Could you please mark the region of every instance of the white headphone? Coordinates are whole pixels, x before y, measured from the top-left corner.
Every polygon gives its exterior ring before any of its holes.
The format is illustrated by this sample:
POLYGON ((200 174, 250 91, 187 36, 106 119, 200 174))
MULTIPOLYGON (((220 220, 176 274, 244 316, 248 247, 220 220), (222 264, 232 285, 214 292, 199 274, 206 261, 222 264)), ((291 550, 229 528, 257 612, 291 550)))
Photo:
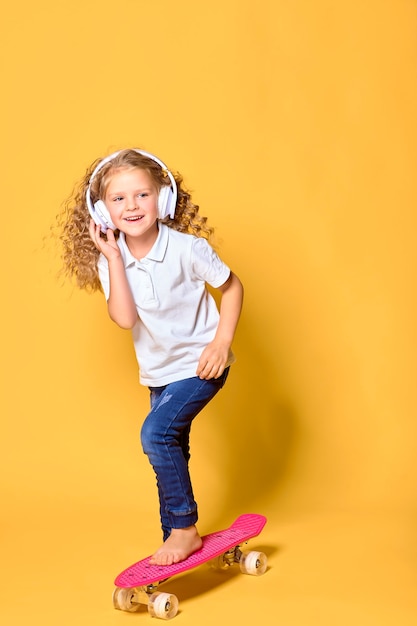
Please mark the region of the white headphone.
MULTIPOLYGON (((163 219, 167 217, 174 218, 177 198, 177 187, 175 179, 164 163, 155 156, 150 153, 137 149, 132 149, 136 152, 156 162, 164 171, 170 179, 171 186, 165 186, 161 187, 158 198, 158 218, 163 219)), ((89 182, 86 192, 86 202, 89 213, 95 223, 101 227, 101 231, 105 233, 107 229, 115 230, 116 228, 111 220, 109 212, 105 204, 102 200, 98 200, 93 204, 91 198, 91 184, 96 175, 102 168, 106 164, 117 156, 122 151, 117 151, 102 160, 96 167, 92 173, 89 182)))

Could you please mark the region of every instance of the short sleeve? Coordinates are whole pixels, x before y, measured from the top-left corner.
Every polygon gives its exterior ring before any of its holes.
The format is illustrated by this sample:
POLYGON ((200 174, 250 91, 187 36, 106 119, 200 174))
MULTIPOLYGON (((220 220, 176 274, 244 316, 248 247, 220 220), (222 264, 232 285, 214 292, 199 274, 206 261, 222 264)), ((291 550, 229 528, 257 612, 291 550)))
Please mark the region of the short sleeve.
POLYGON ((203 238, 195 238, 192 247, 192 267, 196 276, 215 288, 222 286, 226 282, 230 275, 230 269, 220 258, 207 241, 203 238))

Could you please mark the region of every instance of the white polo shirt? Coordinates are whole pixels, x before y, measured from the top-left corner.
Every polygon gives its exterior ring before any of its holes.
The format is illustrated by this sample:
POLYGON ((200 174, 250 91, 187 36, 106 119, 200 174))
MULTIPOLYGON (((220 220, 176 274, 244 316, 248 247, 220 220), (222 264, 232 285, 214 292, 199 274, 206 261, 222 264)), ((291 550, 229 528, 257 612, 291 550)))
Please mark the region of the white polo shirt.
MULTIPOLYGON (((196 376, 196 370, 202 351, 214 337, 219 319, 219 314, 215 301, 207 289, 206 283, 216 288, 224 284, 230 275, 230 269, 221 260, 205 239, 176 231, 159 222, 159 232, 156 242, 146 257, 139 260, 132 255, 126 243, 125 236, 121 232, 118 241, 125 267, 127 279, 132 291, 138 314, 138 320, 132 331, 135 349, 140 371, 140 383, 147 386, 163 386, 171 382, 196 376)), ((110 293, 108 263, 105 257, 100 255, 98 266, 99 276, 107 300, 110 293)), ((230 352, 227 366, 234 361, 234 353, 230 352)))

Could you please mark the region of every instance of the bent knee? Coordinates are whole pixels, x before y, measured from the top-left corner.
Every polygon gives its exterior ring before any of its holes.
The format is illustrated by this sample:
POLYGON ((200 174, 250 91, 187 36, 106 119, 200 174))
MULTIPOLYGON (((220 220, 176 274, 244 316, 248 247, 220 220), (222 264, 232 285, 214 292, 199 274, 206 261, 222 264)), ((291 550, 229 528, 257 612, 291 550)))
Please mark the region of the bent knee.
POLYGON ((151 454, 154 449, 165 440, 162 432, 158 429, 157 424, 155 424, 150 420, 145 420, 142 426, 140 434, 140 439, 143 451, 147 455, 151 454))

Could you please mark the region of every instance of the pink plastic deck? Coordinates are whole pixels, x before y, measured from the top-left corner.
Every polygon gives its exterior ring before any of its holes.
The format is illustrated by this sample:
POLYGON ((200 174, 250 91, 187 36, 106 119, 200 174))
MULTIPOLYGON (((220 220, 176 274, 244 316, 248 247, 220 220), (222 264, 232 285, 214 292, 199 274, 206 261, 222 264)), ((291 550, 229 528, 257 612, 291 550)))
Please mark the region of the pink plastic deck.
POLYGON ((198 566, 210 560, 260 534, 266 522, 266 517, 256 514, 244 514, 237 518, 233 524, 227 529, 206 535, 202 537, 203 543, 202 548, 180 563, 167 566, 150 565, 148 557, 134 564, 119 574, 115 581, 116 587, 128 588, 151 585, 198 566))

